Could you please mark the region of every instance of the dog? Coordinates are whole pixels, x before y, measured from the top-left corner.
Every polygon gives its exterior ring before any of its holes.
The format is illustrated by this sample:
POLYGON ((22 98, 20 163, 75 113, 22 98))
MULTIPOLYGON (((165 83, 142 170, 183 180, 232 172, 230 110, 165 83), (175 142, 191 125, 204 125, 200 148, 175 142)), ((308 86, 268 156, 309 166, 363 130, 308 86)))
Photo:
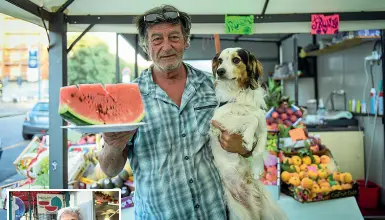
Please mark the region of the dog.
POLYGON ((212 120, 216 120, 230 133, 240 134, 243 138, 243 145, 251 154, 253 169, 251 167, 249 159, 236 153, 232 153, 228 152, 221 147, 219 140, 221 133, 219 129, 213 126, 210 127, 210 144, 214 158, 214 162, 217 167, 223 183, 225 193, 224 198, 229 211, 229 219, 234 220, 284 220, 288 218, 275 202, 271 195, 264 187, 263 183, 259 179, 259 175, 264 171, 263 158, 267 137, 267 129, 265 115, 267 107, 264 100, 264 91, 259 82, 259 78, 263 73, 263 69, 262 65, 253 54, 246 50, 241 48, 226 48, 215 56, 212 61, 212 69, 214 76, 214 82, 216 97, 219 103, 214 112, 212 120))

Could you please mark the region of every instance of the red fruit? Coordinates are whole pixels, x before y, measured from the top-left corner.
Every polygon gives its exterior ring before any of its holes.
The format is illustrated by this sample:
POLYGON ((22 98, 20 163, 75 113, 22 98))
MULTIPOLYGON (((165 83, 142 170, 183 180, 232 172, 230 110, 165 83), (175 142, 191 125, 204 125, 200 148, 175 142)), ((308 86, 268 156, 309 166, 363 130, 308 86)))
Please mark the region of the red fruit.
POLYGON ((289 107, 286 111, 287 114, 289 115, 293 115, 294 113, 292 109, 290 108, 289 107))
POLYGON ((276 122, 278 124, 283 124, 283 120, 281 119, 277 119, 276 122))
POLYGON ((285 125, 290 126, 294 125, 293 124, 291 121, 287 120, 285 121, 285 125))
POLYGON ((283 121, 284 121, 288 119, 288 115, 286 113, 282 113, 280 117, 283 121))
POLYGON ((70 141, 68 139, 67 144, 67 146, 70 147, 72 145, 70 141))
POLYGON ((284 109, 282 108, 278 108, 275 110, 279 113, 284 113, 284 109))
POLYGON ((291 115, 290 117, 290 121, 294 123, 297 121, 297 117, 295 115, 291 115))
POLYGON ((302 112, 299 110, 298 109, 295 113, 296 116, 298 117, 302 117, 302 112))
POLYGON ((274 112, 271 114, 272 118, 278 118, 278 116, 279 116, 277 112, 274 112))
POLYGON ((273 124, 273 118, 267 118, 266 121, 267 124, 270 125, 271 125, 272 122, 273 124))

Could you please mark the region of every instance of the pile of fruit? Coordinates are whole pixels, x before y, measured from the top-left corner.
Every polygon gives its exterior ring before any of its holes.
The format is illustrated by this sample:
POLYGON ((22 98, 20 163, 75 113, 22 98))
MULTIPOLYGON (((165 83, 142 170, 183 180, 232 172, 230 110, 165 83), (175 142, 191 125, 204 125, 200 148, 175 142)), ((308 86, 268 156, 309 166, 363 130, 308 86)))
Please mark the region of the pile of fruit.
POLYGON ((302 156, 300 154, 289 157, 282 156, 282 166, 281 181, 289 186, 294 193, 294 197, 300 197, 296 200, 309 201, 316 201, 328 199, 328 194, 333 191, 353 189, 352 188, 353 179, 351 174, 347 172, 339 172, 334 161, 330 156, 326 155, 321 156, 309 154, 302 156))
POLYGON ((278 133, 274 132, 269 132, 267 138, 266 146, 266 150, 271 154, 277 155, 278 149, 278 133))
POLYGON ((276 130, 278 129, 278 125, 281 124, 285 126, 283 127, 290 127, 298 121, 298 119, 302 117, 302 111, 301 111, 296 107, 294 106, 290 106, 292 107, 282 107, 274 109, 271 110, 268 115, 266 119, 266 121, 269 130, 276 130))

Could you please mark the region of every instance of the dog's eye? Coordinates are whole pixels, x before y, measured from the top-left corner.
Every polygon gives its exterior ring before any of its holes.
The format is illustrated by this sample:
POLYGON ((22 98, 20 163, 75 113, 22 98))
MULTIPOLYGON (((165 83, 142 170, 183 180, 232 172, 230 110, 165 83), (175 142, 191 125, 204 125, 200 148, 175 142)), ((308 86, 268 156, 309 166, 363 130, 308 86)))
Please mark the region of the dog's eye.
POLYGON ((234 58, 232 59, 234 60, 232 60, 234 64, 238 64, 240 61, 240 59, 236 57, 234 58))
POLYGON ((220 65, 221 64, 222 64, 223 61, 222 58, 219 58, 218 60, 220 65))

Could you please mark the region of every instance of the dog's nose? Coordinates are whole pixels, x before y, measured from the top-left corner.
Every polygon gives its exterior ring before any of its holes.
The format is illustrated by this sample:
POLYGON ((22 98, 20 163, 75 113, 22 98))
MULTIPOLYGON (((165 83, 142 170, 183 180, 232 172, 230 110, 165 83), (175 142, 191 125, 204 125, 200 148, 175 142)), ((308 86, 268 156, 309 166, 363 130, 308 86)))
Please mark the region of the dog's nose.
POLYGON ((226 70, 223 68, 219 68, 217 71, 217 75, 221 77, 226 73, 226 70))

